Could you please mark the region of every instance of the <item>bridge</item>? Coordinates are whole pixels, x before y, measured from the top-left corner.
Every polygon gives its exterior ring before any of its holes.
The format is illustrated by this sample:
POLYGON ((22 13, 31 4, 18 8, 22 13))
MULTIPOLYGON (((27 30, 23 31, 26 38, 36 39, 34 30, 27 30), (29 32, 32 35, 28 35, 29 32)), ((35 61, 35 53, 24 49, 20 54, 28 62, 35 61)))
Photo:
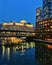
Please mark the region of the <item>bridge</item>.
POLYGON ((39 42, 44 43, 51 44, 52 46, 52 41, 44 40, 38 39, 34 39, 33 38, 34 42, 38 42, 41 43, 39 42))
POLYGON ((22 31, 14 30, 10 30, 0 29, 0 37, 29 37, 33 36, 34 38, 35 34, 35 31, 22 31))

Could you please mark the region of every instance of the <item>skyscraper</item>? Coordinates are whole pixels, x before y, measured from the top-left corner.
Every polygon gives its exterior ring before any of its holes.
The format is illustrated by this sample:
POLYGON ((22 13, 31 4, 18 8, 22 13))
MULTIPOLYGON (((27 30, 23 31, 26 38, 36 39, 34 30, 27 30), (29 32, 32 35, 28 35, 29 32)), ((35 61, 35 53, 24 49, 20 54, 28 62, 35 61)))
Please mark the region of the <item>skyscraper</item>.
POLYGON ((41 39, 48 40, 52 40, 52 32, 51 34, 52 30, 52 0, 43 0, 43 4, 42 8, 37 8, 36 13, 36 32, 39 34, 35 34, 38 36, 35 36, 41 39), (39 17, 40 17, 40 18, 39 19, 39 17))
POLYGON ((39 6, 36 10, 36 22, 43 20, 42 19, 42 8, 40 7, 39 6))
MULTIPOLYGON (((36 58, 39 62, 40 60, 41 65, 52 65, 52 0, 43 0, 43 4, 42 8, 43 6, 42 10, 42 14, 41 14, 43 18, 43 20, 39 21, 38 19, 38 23, 36 20, 36 38, 40 40, 44 40, 41 42, 41 41, 36 42, 36 47, 35 45, 36 49, 36 58), (46 42, 42 42, 44 41, 48 41, 46 42), (50 44, 50 42, 51 42, 51 43, 50 44)), ((37 16, 36 15, 36 17, 37 17, 37 16)))
POLYGON ((52 0, 43 0, 43 15, 44 19, 51 18, 52 18, 52 0))

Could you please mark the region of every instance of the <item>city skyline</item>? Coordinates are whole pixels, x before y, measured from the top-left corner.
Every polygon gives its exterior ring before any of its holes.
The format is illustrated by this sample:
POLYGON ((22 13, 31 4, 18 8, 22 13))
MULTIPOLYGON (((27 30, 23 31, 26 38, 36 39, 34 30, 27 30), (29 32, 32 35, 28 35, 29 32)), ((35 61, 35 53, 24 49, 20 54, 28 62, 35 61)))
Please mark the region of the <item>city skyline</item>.
POLYGON ((0 3, 0 23, 2 23, 4 21, 18 21, 18 22, 22 20, 27 20, 25 21, 29 22, 34 25, 35 23, 36 13, 36 9, 37 7, 41 7, 42 5, 42 0, 37 0, 39 1, 35 0, 31 1, 33 0, 12 0, 14 1, 8 0, 3 1, 5 0, 1 0, 0 3))

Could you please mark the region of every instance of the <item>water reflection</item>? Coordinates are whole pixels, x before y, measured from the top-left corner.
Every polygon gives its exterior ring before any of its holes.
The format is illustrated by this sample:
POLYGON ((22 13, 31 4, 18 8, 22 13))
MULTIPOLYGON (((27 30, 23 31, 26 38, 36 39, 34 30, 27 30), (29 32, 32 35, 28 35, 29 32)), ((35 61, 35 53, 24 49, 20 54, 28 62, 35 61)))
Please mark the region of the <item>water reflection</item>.
MULTIPOLYGON (((22 43, 22 45, 18 45, 10 47, 6 47, 4 46, 0 47, 0 48, 2 52, 2 60, 0 57, 0 63, 1 61, 0 65, 35 65, 35 56, 34 58, 35 54, 35 47, 34 49, 35 45, 33 42, 29 43, 25 42, 27 43, 22 43)), ((0 51, 0 53, 1 53, 1 52, 0 51)))
POLYGON ((10 48, 7 48, 6 51, 7 59, 10 60, 10 48))
POLYGON ((52 65, 52 47, 51 49, 52 45, 51 43, 41 42, 36 42, 36 48, 35 46, 36 50, 36 58, 41 64, 42 65, 52 65), (48 48, 48 46, 49 46, 49 47, 48 48))
POLYGON ((2 47, 2 57, 4 57, 5 51, 5 47, 3 45, 2 47))
POLYGON ((16 47, 13 47, 13 53, 16 54, 16 47))
POLYGON ((25 55, 25 48, 24 50, 22 45, 21 55, 25 55))

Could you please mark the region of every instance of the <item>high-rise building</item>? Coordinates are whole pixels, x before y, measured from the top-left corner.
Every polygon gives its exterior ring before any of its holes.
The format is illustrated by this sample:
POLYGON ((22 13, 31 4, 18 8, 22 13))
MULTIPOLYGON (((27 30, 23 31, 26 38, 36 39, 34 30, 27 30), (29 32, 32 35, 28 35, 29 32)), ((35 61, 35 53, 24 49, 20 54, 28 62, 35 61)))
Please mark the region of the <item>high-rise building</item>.
POLYGON ((36 22, 37 22, 42 20, 42 7, 41 9, 40 7, 36 9, 36 22))
MULTIPOLYGON (((43 20, 42 13, 42 8, 40 7, 39 6, 36 10, 36 33, 37 31, 40 27, 38 24, 39 24, 39 22, 43 20)), ((37 38, 37 35, 36 36, 37 38)))
POLYGON ((43 21, 36 22, 36 34, 37 32, 36 37, 39 39, 52 41, 52 18, 48 18, 50 19, 41 20, 43 21))
MULTIPOLYGON (((43 5, 42 14, 41 15, 43 16, 43 20, 40 21, 39 19, 38 22, 36 20, 36 38, 38 39, 41 40, 37 42, 36 43, 36 47, 35 45, 36 51, 36 58, 39 62, 40 60, 41 65, 52 65, 52 6, 52 0, 43 0, 43 5), (48 43, 45 42, 42 42, 45 41, 47 41, 48 43), (44 41, 41 42, 40 41, 42 40, 44 41), (51 42, 50 44, 49 42, 51 42)), ((37 18, 37 15, 36 16, 37 18)))
POLYGON ((43 0, 43 15, 44 19, 51 18, 52 18, 52 0, 43 0))
POLYGON ((37 35, 36 33, 37 36, 36 37, 41 39, 48 40, 52 40, 52 32, 51 34, 52 30, 52 0, 43 0, 43 4, 42 8, 37 8, 36 13, 36 29, 37 35), (39 17, 40 15, 40 19, 39 21, 39 17))

